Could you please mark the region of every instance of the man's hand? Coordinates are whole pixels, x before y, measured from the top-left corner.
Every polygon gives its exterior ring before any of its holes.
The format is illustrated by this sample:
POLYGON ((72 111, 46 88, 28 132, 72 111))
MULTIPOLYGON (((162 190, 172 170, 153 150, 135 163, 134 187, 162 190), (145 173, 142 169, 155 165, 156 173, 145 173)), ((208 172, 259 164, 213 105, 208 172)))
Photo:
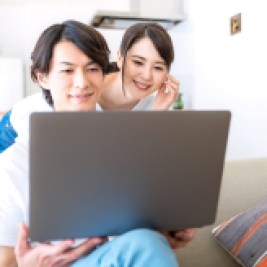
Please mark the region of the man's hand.
POLYGON ((166 237, 169 242, 169 243, 172 248, 173 249, 177 249, 183 247, 189 242, 192 240, 195 234, 195 228, 187 228, 187 229, 176 231, 171 233, 167 231, 163 231, 162 234, 166 237))
POLYGON ((71 240, 65 240, 58 244, 59 245, 43 244, 37 245, 36 247, 32 247, 30 243, 27 241, 28 235, 28 229, 26 225, 22 224, 19 229, 18 241, 15 250, 15 252, 18 264, 19 267, 66 267, 78 259, 86 255, 92 251, 95 247, 104 243, 107 241, 107 238, 103 238, 97 237, 89 239, 80 245, 74 248, 71 247, 75 241, 71 240))

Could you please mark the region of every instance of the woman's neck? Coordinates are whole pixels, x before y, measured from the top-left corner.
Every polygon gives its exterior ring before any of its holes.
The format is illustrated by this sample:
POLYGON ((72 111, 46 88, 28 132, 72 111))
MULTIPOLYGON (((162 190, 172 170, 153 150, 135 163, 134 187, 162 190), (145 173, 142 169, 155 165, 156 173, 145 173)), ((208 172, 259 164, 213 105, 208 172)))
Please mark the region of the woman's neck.
POLYGON ((126 110, 130 110, 132 109, 138 104, 139 100, 131 100, 127 98, 123 91, 122 86, 122 79, 121 74, 120 72, 117 72, 109 74, 105 77, 103 88, 99 102, 100 105, 103 110, 107 109, 126 110))

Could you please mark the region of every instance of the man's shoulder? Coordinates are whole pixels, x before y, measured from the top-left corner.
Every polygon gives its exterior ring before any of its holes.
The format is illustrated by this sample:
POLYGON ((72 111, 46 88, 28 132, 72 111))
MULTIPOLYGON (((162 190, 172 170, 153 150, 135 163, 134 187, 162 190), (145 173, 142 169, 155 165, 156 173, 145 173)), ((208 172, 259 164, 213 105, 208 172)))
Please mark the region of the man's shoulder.
POLYGON ((25 98, 15 104, 12 109, 12 113, 19 111, 25 111, 29 112, 40 111, 46 111, 51 110, 51 108, 45 100, 41 92, 40 93, 36 93, 25 98))
POLYGON ((50 107, 48 103, 45 100, 42 94, 43 93, 37 93, 30 96, 29 96, 15 104, 12 109, 10 117, 10 121, 15 130, 18 134, 20 134, 24 132, 28 133, 28 129, 29 119, 30 114, 34 112, 45 112, 52 111, 52 107, 50 107))

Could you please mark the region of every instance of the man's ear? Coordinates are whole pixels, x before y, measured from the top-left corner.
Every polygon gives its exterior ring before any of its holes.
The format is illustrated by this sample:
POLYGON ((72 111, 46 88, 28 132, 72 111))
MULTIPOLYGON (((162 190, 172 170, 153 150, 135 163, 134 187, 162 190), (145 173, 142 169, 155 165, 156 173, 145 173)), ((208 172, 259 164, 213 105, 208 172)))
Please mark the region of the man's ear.
POLYGON ((37 81, 41 87, 48 90, 47 87, 47 76, 46 74, 37 72, 36 77, 37 77, 37 81))
POLYGON ((117 52, 117 64, 120 69, 122 69, 123 58, 119 49, 117 52))

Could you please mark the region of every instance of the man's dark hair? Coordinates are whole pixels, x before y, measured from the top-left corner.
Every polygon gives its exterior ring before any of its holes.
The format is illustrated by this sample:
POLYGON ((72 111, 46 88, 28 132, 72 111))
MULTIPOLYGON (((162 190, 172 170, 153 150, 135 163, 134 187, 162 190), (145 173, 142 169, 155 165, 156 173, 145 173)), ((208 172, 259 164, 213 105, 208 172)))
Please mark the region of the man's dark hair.
MULTIPOLYGON (((56 44, 63 40, 71 42, 85 54, 100 66, 104 74, 108 73, 110 68, 109 61, 110 50, 109 49, 105 39, 98 31, 88 25, 82 23, 77 21, 72 20, 68 20, 60 24, 55 24, 49 27, 42 33, 37 42, 32 53, 31 58, 32 62, 31 69, 31 76, 33 81, 37 82, 37 73, 49 74, 50 66, 54 48, 56 44)), ((53 106, 53 100, 50 91, 42 88, 45 98, 49 105, 53 106)))

